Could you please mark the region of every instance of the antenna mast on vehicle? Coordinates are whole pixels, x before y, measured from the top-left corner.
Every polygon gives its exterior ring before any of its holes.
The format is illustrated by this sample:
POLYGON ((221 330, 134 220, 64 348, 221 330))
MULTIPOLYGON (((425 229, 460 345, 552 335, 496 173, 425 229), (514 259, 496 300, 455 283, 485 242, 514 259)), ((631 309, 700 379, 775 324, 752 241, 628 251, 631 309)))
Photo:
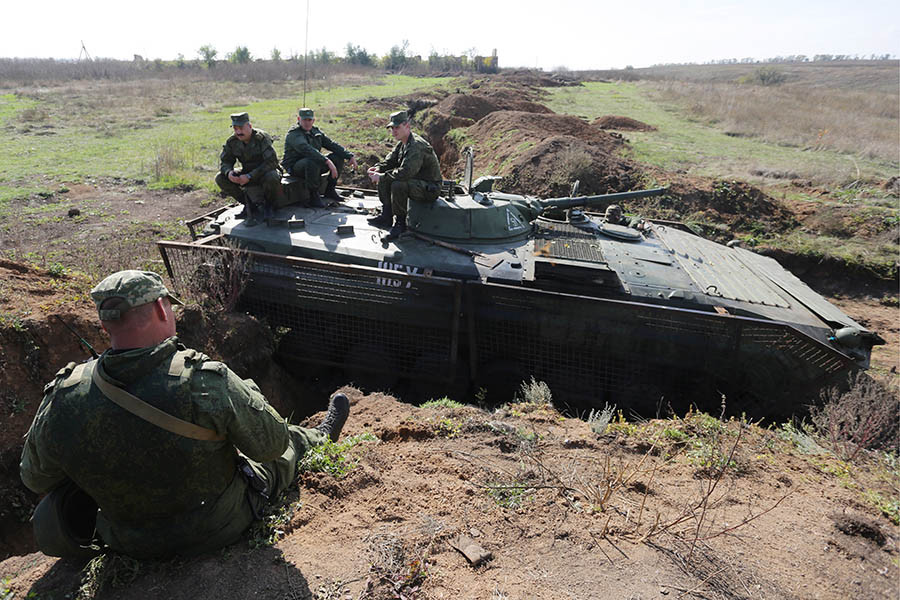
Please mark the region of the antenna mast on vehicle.
POLYGON ((92 59, 86 48, 84 43, 82 39, 81 44, 81 51, 80 51, 78 60, 81 61, 83 56, 85 60, 91 61, 92 59))
POLYGON ((307 76, 308 47, 308 34, 309 12, 309 0, 307 0, 306 23, 306 28, 304 46, 304 66, 303 89, 303 100, 302 105, 306 107, 306 102, 305 98, 306 94, 307 76))

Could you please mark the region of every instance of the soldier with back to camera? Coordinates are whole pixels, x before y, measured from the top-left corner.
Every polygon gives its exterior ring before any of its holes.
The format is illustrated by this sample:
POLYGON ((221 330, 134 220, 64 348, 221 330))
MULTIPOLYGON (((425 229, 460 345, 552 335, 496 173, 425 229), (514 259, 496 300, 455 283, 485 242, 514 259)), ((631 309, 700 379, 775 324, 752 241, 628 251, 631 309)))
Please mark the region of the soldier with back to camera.
POLYGON ((26 438, 20 466, 21 480, 36 493, 50 492, 35 509, 33 524, 38 548, 47 555, 81 558, 97 553, 97 545, 139 558, 189 556, 217 549, 237 540, 259 515, 270 498, 274 499, 295 480, 298 459, 309 449, 330 439, 336 441, 349 413, 349 398, 339 393, 332 395, 324 422, 313 429, 290 425, 268 404, 254 381, 241 379, 225 365, 178 343, 173 306, 182 304, 170 294, 157 273, 129 270, 110 274, 91 291, 103 327, 110 335, 111 347, 97 359, 82 364, 68 363, 44 389, 45 394, 26 438))

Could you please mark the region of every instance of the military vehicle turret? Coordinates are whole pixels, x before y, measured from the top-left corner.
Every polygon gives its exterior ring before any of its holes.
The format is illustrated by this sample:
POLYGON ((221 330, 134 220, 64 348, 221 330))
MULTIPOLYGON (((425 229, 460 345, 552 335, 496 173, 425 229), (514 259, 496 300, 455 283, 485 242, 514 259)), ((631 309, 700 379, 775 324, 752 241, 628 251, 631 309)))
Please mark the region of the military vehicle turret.
POLYGON ((556 399, 576 408, 602 407, 607 403, 651 415, 663 402, 675 406, 719 404, 724 394, 731 411, 771 417, 789 415, 815 400, 819 389, 844 381, 850 373, 868 366, 872 346, 885 342, 824 299, 772 259, 738 247, 727 247, 701 238, 679 223, 645 220, 633 228, 605 222, 602 212, 611 202, 666 192, 660 189, 544 200, 492 190, 497 178, 483 177, 472 183, 471 165, 462 184, 447 182, 440 198, 432 203, 410 202, 407 232, 394 242, 366 221, 381 204, 372 190, 342 189, 344 200, 321 210, 292 205, 280 208, 267 225, 250 226, 236 217, 240 207, 225 207, 191 221, 192 243, 159 242, 162 256, 176 288, 186 294, 202 289, 212 267, 235 285, 231 247, 247 250, 249 282, 242 287, 241 308, 264 317, 283 334, 278 351, 304 361, 376 373, 385 388, 403 379, 431 381, 436 392, 468 388, 494 402, 508 401, 522 380, 546 381, 556 399))

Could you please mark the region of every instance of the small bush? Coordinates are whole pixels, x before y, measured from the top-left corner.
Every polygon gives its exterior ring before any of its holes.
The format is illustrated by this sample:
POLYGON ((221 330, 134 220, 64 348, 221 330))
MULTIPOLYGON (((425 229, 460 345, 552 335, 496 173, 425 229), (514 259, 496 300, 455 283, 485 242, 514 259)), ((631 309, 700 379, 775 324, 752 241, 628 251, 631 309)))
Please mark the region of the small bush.
POLYGON ((552 173, 550 179, 550 183, 554 185, 567 187, 573 184, 577 180, 581 180, 585 179, 590 175, 593 168, 593 159, 586 151, 575 148, 569 147, 560 152, 559 157, 560 168, 552 173))
POLYGON ((345 476, 356 466, 357 461, 350 451, 353 447, 362 442, 377 441, 376 437, 371 432, 349 437, 338 443, 327 441, 323 444, 313 448, 304 455, 299 462, 299 471, 326 472, 338 478, 345 476))
POLYGON ((846 393, 835 387, 822 393, 822 404, 810 408, 812 422, 818 434, 829 442, 834 453, 843 460, 851 461, 863 450, 884 450, 897 453, 900 442, 900 396, 875 379, 863 373, 859 373, 850 378, 850 386, 846 393))
POLYGON ((462 408, 464 405, 445 396, 439 399, 434 399, 427 401, 420 405, 421 408, 444 408, 455 409, 462 408))
POLYGON ((520 394, 516 396, 515 401, 519 403, 526 403, 536 405, 547 405, 552 403, 552 394, 548 385, 542 381, 536 381, 533 376, 530 382, 522 382, 520 389, 520 394))
POLYGON ((603 409, 599 411, 592 409, 588 416, 587 421, 593 432, 599 435, 603 434, 606 430, 614 415, 616 410, 616 405, 611 405, 605 404, 603 409))
POLYGON ((740 83, 748 83, 766 86, 778 85, 785 82, 787 77, 783 72, 773 67, 764 66, 757 69, 751 74, 740 77, 740 83))

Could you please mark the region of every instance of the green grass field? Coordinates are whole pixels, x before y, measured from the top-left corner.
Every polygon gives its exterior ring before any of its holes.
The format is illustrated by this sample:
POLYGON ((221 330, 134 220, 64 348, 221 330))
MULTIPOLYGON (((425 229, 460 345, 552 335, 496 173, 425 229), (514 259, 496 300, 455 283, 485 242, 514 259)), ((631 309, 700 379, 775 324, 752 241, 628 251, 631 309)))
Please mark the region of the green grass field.
MULTIPOLYGON (((73 81, 0 94, 0 121, 9 133, 0 143, 7 162, 0 176, 0 220, 12 211, 36 225, 66 209, 67 202, 62 192, 70 184, 115 178, 120 187, 197 188, 215 192, 213 180, 222 143, 231 133, 229 113, 248 110, 255 126, 271 133, 280 156, 285 132, 295 123, 296 109, 303 103, 301 82, 292 81, 253 83, 177 80, 73 81)), ((583 86, 547 88, 544 103, 558 113, 576 115, 591 121, 603 115, 623 115, 657 127, 654 132, 623 132, 630 144, 625 153, 636 161, 694 176, 745 180, 760 186, 771 195, 793 201, 814 201, 835 224, 833 235, 801 230, 765 242, 792 252, 834 257, 884 273, 892 271, 899 247, 887 233, 898 223, 898 202, 877 186, 900 171, 897 161, 859 153, 776 142, 763 134, 734 134, 741 124, 779 112, 776 104, 758 106, 756 116, 735 108, 728 125, 709 112, 709 102, 690 104, 684 94, 695 90, 692 83, 639 82, 587 82, 583 86), (850 205, 860 207, 861 227, 878 226, 885 234, 874 240, 856 238, 853 231, 841 231, 838 215, 850 205), (774 173, 788 173, 805 183, 799 188, 774 173), (816 185, 829 191, 825 197, 809 190, 816 185)), ((338 142, 355 151, 382 156, 393 143, 382 125, 388 113, 404 104, 383 99, 467 85, 458 79, 369 74, 364 76, 335 74, 327 80, 311 83, 304 103, 317 109, 317 125, 338 142)), ((891 107, 883 108, 884 91, 872 92, 872 107, 848 115, 844 130, 870 115, 866 124, 898 121, 891 107)), ((760 102, 790 102, 798 96, 758 90, 753 92, 760 102)), ((722 82, 723 96, 749 88, 722 82)), ((465 129, 452 130, 447 137, 468 140, 465 129)), ((475 151, 490 157, 490 140, 475 151)), ((99 208, 82 199, 82 209, 96 213, 99 208)), ((804 136, 799 123, 792 137, 804 136)))
MULTIPOLYGON (((231 133, 228 114, 248 110, 256 127, 267 131, 277 138, 276 149, 281 153, 284 133, 296 120, 296 111, 301 101, 296 84, 295 89, 277 88, 285 97, 243 99, 254 96, 251 86, 234 86, 233 91, 218 90, 224 98, 235 97, 238 103, 218 103, 209 98, 201 98, 192 106, 181 106, 164 95, 152 96, 155 90, 147 89, 149 100, 138 93, 116 95, 119 104, 100 93, 84 92, 74 99, 63 90, 42 94, 39 99, 10 94, 0 95, 0 121, 12 134, 0 141, 0 152, 8 158, 0 180, 0 214, 10 200, 53 191, 59 184, 108 177, 145 181, 151 187, 187 186, 213 189, 212 176, 218 168, 218 156, 223 142, 231 133)), ((348 146, 385 135, 383 128, 361 132, 350 119, 331 120, 329 116, 351 114, 359 118, 386 118, 385 109, 360 110, 362 100, 408 94, 418 89, 434 87, 441 79, 388 75, 377 85, 352 85, 309 91, 306 96, 307 105, 314 106, 320 115, 317 124, 335 139, 348 146)))

